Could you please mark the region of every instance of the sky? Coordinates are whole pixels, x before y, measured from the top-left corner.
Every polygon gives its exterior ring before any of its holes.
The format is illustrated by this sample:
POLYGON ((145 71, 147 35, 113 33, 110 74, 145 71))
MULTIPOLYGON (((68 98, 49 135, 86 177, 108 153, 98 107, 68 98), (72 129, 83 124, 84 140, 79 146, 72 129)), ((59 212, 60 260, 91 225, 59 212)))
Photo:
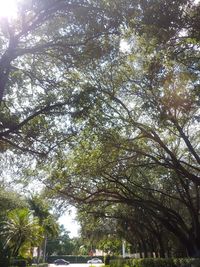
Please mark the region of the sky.
POLYGON ((76 212, 75 208, 72 207, 70 210, 71 211, 66 211, 59 219, 59 223, 64 225, 65 229, 70 232, 69 233, 70 238, 77 237, 78 237, 78 232, 80 227, 79 226, 75 218, 76 216, 76 212))

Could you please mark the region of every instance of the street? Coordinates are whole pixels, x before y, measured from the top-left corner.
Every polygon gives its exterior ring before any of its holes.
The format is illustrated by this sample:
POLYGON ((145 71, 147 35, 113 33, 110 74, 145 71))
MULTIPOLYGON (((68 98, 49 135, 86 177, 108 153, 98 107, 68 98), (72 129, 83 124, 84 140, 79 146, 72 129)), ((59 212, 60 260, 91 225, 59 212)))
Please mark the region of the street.
POLYGON ((74 267, 88 267, 92 266, 99 267, 105 265, 103 263, 95 264, 91 264, 93 265, 86 263, 80 263, 78 264, 73 264, 65 265, 61 265, 49 264, 48 267, 59 267, 57 266, 62 267, 67 267, 65 266, 74 267))

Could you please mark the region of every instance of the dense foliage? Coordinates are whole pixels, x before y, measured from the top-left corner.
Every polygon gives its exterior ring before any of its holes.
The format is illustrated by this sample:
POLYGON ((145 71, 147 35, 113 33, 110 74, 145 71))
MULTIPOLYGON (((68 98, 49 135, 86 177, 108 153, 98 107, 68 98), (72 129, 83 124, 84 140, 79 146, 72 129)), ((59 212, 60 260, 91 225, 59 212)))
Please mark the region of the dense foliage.
POLYGON ((61 0, 41 1, 33 0, 35 1, 24 1, 18 2, 18 12, 17 16, 9 20, 6 18, 0 18, 0 92, 0 148, 2 152, 12 148, 16 151, 28 152, 32 154, 43 156, 48 152, 53 150, 55 146, 70 136, 74 134, 68 114, 71 112, 69 105, 73 96, 73 92, 76 86, 76 81, 72 78, 76 76, 76 68, 80 66, 82 67, 90 61, 94 56, 98 58, 107 54, 111 46, 109 42, 109 35, 115 32, 116 28, 119 23, 120 17, 114 14, 119 12, 115 8, 110 11, 104 7, 103 2, 95 1, 65 1, 61 0), (100 42, 107 43, 104 45, 100 42))
MULTIPOLYGON (((200 62, 200 6, 198 1, 182 0, 133 0, 114 1, 104 0, 76 0, 68 1, 60 0, 42 1, 35 0, 19 2, 18 16, 12 20, 0 19, 0 149, 2 153, 2 167, 7 158, 13 159, 14 152, 24 153, 17 164, 20 168, 27 153, 35 156, 38 162, 29 160, 30 169, 26 172, 28 177, 39 178, 47 187, 52 198, 56 193, 79 209, 84 233, 94 236, 95 229, 88 232, 87 221, 98 222, 99 230, 101 225, 107 227, 108 232, 114 232, 113 237, 119 236, 136 245, 135 250, 139 248, 146 254, 155 252, 159 255, 169 255, 180 249, 182 253, 194 257, 200 256, 200 212, 199 141, 200 62)), ((41 213, 40 225, 45 226, 46 220, 41 213)))
POLYGON ((1 261, 0 262, 2 266, 6 266, 6 264, 9 264, 9 257, 10 259, 12 253, 7 243, 6 247, 5 245, 6 237, 8 237, 4 235, 4 222, 7 221, 9 214, 8 216, 9 211, 18 209, 16 210, 24 209, 26 208, 26 204, 24 200, 16 193, 10 190, 6 190, 5 188, 1 187, 0 192, 0 208, 1 206, 0 213, 0 257, 1 261))
POLYGON ((122 227, 120 233, 133 244, 136 240, 143 247, 142 251, 156 251, 163 256, 172 253, 174 240, 178 250, 186 251, 188 256, 199 256, 200 251, 199 190, 200 181, 199 176, 199 60, 199 32, 197 26, 199 22, 198 6, 186 1, 154 1, 138 1, 139 8, 132 6, 132 12, 122 31, 120 49, 108 55, 104 61, 98 59, 94 60, 82 69, 77 71, 79 85, 75 93, 73 105, 73 120, 80 134, 71 139, 71 146, 52 161, 51 167, 45 170, 50 171, 48 184, 74 203, 81 209, 100 217, 114 217, 122 227), (157 16, 149 17, 148 9, 157 16), (163 11, 166 15, 162 22, 163 11))
POLYGON ((68 231, 65 230, 63 226, 61 226, 59 230, 58 235, 53 237, 48 237, 46 247, 46 257, 53 255, 73 255, 76 248, 75 240, 72 240, 69 236, 69 235, 68 231))

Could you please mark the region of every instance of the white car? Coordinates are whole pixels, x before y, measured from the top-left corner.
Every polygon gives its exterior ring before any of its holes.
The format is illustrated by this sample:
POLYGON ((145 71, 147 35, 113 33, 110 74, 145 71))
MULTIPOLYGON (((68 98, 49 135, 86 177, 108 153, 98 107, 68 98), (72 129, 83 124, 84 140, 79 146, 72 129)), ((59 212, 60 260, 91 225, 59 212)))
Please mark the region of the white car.
POLYGON ((98 263, 102 263, 102 260, 98 258, 94 258, 92 259, 87 261, 87 263, 95 264, 98 263))

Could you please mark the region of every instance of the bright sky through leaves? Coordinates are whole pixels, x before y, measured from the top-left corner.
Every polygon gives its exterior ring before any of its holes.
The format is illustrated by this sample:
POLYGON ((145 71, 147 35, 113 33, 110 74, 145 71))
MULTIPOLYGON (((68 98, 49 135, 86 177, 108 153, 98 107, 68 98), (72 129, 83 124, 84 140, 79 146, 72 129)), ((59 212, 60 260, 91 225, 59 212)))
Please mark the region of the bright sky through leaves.
POLYGON ((17 10, 17 0, 0 0, 0 17, 7 18, 12 18, 16 16, 17 10))

